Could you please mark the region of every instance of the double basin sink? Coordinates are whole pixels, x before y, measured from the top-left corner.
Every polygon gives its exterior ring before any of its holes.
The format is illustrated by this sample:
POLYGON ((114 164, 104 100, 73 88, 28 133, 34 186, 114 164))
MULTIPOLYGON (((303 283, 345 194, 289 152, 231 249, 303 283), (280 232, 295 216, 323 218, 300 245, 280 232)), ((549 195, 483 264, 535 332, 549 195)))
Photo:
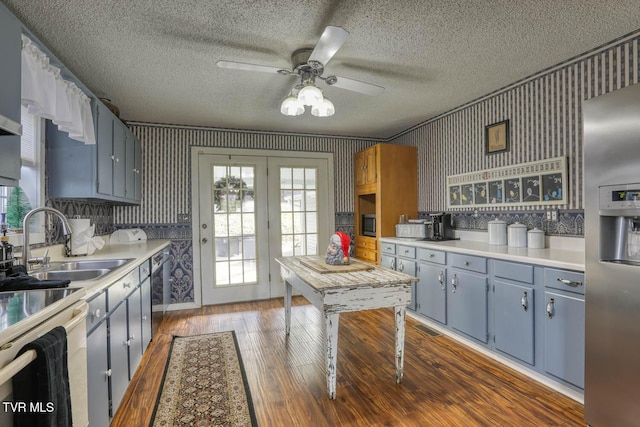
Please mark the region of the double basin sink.
POLYGON ((95 280, 117 268, 123 266, 134 259, 103 259, 101 260, 77 260, 61 262, 55 262, 50 264, 42 270, 29 273, 29 275, 40 280, 63 280, 78 281, 95 280))

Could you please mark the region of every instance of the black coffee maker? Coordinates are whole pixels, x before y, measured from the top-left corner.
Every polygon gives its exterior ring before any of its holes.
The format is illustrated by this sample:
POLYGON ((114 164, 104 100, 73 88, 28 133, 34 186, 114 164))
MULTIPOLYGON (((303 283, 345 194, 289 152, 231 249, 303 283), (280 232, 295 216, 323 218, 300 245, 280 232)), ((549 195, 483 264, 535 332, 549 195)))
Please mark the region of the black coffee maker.
POLYGON ((448 240, 453 238, 452 218, 450 213, 436 213, 434 214, 430 214, 430 218, 432 225, 432 234, 431 238, 434 240, 448 240))

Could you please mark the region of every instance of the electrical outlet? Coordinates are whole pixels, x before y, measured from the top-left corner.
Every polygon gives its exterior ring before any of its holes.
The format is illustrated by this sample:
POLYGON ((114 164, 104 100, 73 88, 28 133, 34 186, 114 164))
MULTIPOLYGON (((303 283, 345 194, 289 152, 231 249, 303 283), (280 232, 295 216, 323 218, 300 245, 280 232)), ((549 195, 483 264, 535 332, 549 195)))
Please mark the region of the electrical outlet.
POLYGON ((552 215, 550 210, 547 210, 546 213, 546 217, 547 221, 551 221, 551 217, 552 215))
POLYGON ((557 209, 553 209, 552 211, 551 209, 551 221, 557 221, 558 219, 558 211, 557 209))
POLYGON ((188 223, 191 221, 190 214, 186 213, 181 213, 177 214, 177 219, 178 223, 188 223))

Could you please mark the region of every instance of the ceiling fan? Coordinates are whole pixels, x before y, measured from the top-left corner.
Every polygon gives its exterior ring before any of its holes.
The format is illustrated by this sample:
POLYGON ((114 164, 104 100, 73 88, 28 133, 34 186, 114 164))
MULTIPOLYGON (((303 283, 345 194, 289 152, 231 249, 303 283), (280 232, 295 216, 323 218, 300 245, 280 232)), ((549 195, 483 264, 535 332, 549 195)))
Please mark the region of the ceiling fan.
POLYGON ((273 73, 284 75, 292 75, 300 78, 300 82, 293 87, 288 96, 281 105, 281 112, 285 115, 296 116, 304 113, 304 106, 311 106, 311 112, 314 116, 325 117, 333 115, 335 111, 333 104, 325 97, 315 83, 317 79, 323 80, 327 85, 336 87, 374 96, 384 92, 384 87, 377 85, 334 75, 323 76, 327 64, 347 40, 349 33, 341 27, 327 26, 314 48, 300 48, 291 54, 292 70, 268 66, 221 60, 215 64, 220 68, 273 73))

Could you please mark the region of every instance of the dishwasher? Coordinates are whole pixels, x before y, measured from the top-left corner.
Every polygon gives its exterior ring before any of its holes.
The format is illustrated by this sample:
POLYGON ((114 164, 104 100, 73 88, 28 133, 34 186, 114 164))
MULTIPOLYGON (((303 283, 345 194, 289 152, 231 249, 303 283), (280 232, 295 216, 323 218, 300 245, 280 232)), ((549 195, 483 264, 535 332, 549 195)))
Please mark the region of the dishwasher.
MULTIPOLYGON (((16 358, 17 353, 26 345, 58 326, 63 326, 67 332, 68 368, 72 411, 73 426, 88 426, 86 328, 86 317, 89 305, 81 298, 86 294, 84 289, 65 288, 7 292, 0 292, 0 400, 2 404, 0 411, 0 426, 13 426, 13 410, 20 410, 13 401, 12 378, 37 357, 35 350, 29 350, 16 358), (19 310, 15 311, 16 307, 11 307, 12 302, 19 302, 19 310)), ((32 410, 28 402, 25 410, 32 410)))
POLYGON ((170 277, 171 273, 170 250, 168 246, 151 257, 151 277, 152 309, 152 340, 155 335, 160 325, 170 303, 170 292, 171 282, 170 277))

